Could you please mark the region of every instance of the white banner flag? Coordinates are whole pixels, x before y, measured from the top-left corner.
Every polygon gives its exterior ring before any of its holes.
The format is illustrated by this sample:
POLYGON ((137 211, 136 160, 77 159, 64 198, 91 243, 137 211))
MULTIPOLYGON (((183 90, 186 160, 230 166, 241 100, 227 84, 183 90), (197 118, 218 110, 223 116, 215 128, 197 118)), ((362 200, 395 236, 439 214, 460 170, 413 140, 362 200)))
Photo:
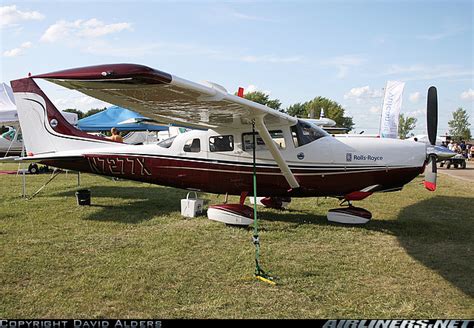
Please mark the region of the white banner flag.
POLYGON ((401 108, 402 102, 402 96, 405 83, 397 81, 387 81, 387 82, 382 110, 382 114, 380 126, 380 137, 385 138, 397 138, 398 136, 399 113, 401 108))

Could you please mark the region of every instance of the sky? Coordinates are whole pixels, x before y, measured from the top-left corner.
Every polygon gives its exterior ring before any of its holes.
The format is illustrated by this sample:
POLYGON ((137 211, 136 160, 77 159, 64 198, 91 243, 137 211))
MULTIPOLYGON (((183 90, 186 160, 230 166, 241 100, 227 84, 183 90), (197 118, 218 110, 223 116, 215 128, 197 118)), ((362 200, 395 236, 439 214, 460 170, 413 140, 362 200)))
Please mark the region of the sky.
MULTIPOLYGON (((430 85, 438 87, 439 107, 438 134, 446 134, 453 111, 460 107, 467 110, 474 136, 474 112, 473 1, 273 1, 15 1, 2 1, 0 5, 1 83, 24 77, 29 73, 38 74, 76 67, 110 63, 134 63, 146 65, 195 82, 210 81, 220 84, 233 94, 240 86, 249 91, 260 90, 281 101, 284 108, 298 102, 304 102, 321 95, 339 102, 355 122, 355 132, 378 133, 384 88, 388 80, 406 81, 401 112, 418 119, 414 134, 426 134, 426 93, 430 85)), ((40 85, 59 109, 76 108, 84 111, 107 104, 43 81, 40 85)))

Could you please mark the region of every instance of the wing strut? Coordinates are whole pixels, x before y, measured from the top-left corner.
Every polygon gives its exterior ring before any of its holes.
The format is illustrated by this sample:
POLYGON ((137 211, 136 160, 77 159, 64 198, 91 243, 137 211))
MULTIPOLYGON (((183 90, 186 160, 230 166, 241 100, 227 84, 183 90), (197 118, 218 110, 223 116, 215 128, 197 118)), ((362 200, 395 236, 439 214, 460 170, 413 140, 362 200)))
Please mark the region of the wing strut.
POLYGON ((274 159, 277 163, 280 169, 291 188, 292 189, 296 189, 300 187, 300 186, 280 152, 272 138, 268 130, 265 125, 264 120, 263 121, 264 116, 258 116, 255 120, 255 124, 260 136, 263 140, 268 148, 274 159))

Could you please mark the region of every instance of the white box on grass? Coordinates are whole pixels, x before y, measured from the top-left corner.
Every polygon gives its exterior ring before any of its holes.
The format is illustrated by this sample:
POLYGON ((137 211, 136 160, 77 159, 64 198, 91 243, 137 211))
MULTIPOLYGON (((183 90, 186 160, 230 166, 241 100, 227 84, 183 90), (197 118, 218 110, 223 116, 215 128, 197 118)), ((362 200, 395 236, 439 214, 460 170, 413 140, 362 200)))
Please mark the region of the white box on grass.
POLYGON ((198 198, 196 192, 189 192, 186 197, 186 199, 181 199, 181 214, 182 216, 191 218, 196 216, 202 214, 203 208, 203 200, 198 198), (194 193, 194 198, 190 198, 190 193, 194 193))

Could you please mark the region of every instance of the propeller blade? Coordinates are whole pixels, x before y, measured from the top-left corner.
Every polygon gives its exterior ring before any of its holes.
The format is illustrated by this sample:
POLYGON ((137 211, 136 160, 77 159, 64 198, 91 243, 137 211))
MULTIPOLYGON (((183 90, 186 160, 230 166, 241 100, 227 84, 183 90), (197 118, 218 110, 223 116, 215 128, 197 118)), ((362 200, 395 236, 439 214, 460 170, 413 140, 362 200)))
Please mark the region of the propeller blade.
POLYGON ((436 145, 436 140, 438 120, 438 109, 437 90, 433 85, 428 89, 427 102, 427 125, 428 137, 431 145, 436 145))
POLYGON ((426 166, 424 174, 425 178, 424 184, 426 189, 430 191, 435 191, 436 189, 437 172, 436 157, 435 155, 430 155, 429 157, 429 161, 426 166))

